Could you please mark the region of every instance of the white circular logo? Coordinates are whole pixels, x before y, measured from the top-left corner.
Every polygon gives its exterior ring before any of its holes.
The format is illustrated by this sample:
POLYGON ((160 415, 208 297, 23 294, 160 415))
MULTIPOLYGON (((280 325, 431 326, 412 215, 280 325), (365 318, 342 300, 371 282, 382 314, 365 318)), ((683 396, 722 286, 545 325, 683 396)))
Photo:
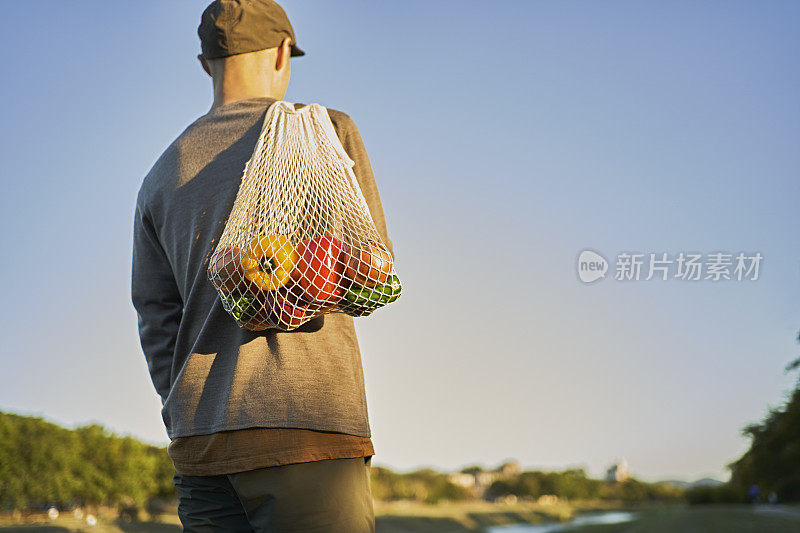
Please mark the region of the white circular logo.
POLYGON ((597 253, 591 250, 584 250, 579 254, 577 266, 578 274, 581 281, 585 283, 590 283, 598 280, 604 278, 608 268, 608 263, 604 257, 597 253))

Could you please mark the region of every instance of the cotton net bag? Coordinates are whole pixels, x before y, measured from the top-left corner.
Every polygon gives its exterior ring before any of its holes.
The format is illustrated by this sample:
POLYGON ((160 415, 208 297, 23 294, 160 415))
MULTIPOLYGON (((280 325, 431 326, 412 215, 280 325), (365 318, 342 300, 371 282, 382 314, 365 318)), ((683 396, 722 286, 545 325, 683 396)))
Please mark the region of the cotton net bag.
POLYGON ((394 301, 400 296, 401 285, 394 269, 394 258, 379 235, 353 170, 354 162, 346 153, 334 130, 326 108, 318 104, 311 104, 296 110, 291 102, 277 101, 268 108, 256 147, 245 167, 241 184, 223 232, 209 263, 208 276, 218 292, 224 308, 243 329, 254 330, 273 328, 289 331, 324 313, 342 312, 354 317, 369 315, 376 309, 394 301))

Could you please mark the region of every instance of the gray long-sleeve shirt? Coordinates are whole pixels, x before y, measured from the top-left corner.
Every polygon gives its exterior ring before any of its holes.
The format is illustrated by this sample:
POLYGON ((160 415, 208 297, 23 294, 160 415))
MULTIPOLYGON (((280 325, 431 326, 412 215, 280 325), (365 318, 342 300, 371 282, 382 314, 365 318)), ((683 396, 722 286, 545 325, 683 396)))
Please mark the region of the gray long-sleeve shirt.
MULTIPOLYGON (((131 298, 137 311, 141 343, 155 389, 163 400, 162 416, 170 439, 254 427, 282 427, 332 431, 368 437, 370 433, 360 354, 351 316, 336 313, 316 318, 292 332, 275 331, 253 332, 239 328, 223 308, 216 291, 206 277, 208 262, 231 210, 245 167, 257 140, 267 108, 276 100, 262 96, 217 107, 195 121, 167 148, 144 179, 138 195, 135 209, 131 298)), ((355 161, 354 171, 380 235, 392 250, 372 169, 358 129, 347 113, 328 109, 337 134, 350 158, 355 161)))

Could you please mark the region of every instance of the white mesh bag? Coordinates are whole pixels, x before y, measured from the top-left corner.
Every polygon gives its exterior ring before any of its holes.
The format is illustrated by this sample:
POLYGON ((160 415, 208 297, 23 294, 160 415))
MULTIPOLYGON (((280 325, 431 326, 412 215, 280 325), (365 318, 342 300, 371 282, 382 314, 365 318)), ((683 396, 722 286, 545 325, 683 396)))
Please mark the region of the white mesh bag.
POLYGON ((241 327, 251 330, 274 328, 289 331, 324 313, 343 312, 352 316, 365 316, 400 297, 401 284, 394 270, 394 259, 378 233, 352 168, 354 164, 345 151, 335 132, 326 108, 318 104, 310 104, 298 110, 289 102, 276 100, 267 111, 259 138, 252 155, 245 167, 241 184, 221 237, 209 262, 208 276, 220 295, 223 306, 241 327))

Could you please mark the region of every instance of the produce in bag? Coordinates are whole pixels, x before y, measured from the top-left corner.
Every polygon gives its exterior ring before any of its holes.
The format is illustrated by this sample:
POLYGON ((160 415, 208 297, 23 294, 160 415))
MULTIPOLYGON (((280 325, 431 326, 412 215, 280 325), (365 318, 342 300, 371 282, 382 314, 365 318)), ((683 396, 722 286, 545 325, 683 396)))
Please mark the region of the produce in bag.
POLYGON ((394 268, 394 258, 378 233, 353 170, 354 162, 347 154, 336 134, 326 108, 318 104, 311 104, 298 110, 288 101, 275 101, 267 111, 258 141, 244 171, 242 181, 224 230, 209 262, 207 274, 219 294, 224 308, 239 326, 251 330, 274 328, 289 331, 324 313, 342 312, 352 316, 365 316, 400 297, 402 287, 394 268))

